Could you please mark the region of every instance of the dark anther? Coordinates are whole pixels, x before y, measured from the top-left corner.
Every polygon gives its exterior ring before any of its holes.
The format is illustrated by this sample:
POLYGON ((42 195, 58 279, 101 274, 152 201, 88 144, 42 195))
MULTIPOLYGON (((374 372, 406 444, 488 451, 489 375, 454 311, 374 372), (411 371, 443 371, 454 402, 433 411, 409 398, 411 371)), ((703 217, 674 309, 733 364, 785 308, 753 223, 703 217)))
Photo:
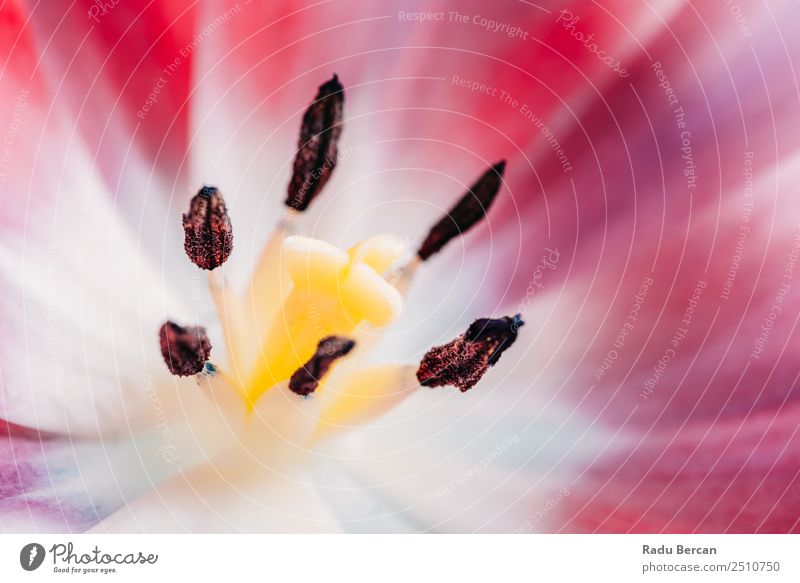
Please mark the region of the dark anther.
POLYGON ((337 163, 338 153, 338 142, 342 128, 344 90, 335 74, 332 79, 320 86, 315 100, 306 110, 302 122, 297 154, 294 161, 292 177, 288 187, 288 193, 285 204, 289 207, 303 212, 327 183, 337 163))
POLYGON ((161 326, 159 333, 161 352, 165 362, 171 373, 178 376, 189 376, 197 374, 203 370, 206 362, 210 356, 211 344, 206 334, 206 330, 201 326, 195 326, 183 327, 168 320, 161 326))
POLYGON ((444 345, 432 348, 423 358, 416 375, 421 385, 431 387, 450 385, 458 387, 461 392, 465 392, 474 386, 491 366, 497 363, 502 353, 515 342, 519 328, 524 324, 519 314, 512 318, 506 317, 495 319, 484 318, 476 320, 464 334, 444 345))
POLYGON ((183 226, 185 234, 184 248, 190 260, 202 269, 212 270, 221 265, 228 259, 233 247, 233 236, 231 222, 227 212, 225 203, 217 188, 205 186, 191 200, 189 212, 183 215, 183 226))
POLYGON ((292 376, 289 382, 289 389, 299 395, 306 396, 314 392, 318 386, 321 379, 336 360, 348 354, 355 345, 355 341, 344 337, 330 336, 320 340, 315 353, 304 366, 298 369, 292 376))
POLYGON ((433 226, 417 253, 423 261, 439 251, 452 239, 463 234, 485 216, 499 191, 503 178, 506 162, 503 160, 491 167, 474 183, 470 189, 440 221, 433 226))

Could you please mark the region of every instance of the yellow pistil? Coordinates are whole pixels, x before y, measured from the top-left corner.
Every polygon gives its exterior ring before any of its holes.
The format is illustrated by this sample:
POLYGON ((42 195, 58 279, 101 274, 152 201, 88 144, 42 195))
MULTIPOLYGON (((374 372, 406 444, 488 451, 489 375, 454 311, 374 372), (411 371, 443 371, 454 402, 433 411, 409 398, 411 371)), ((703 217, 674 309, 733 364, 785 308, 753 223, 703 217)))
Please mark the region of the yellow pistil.
POLYGON ((282 246, 281 261, 292 282, 292 288, 283 302, 267 331, 254 367, 244 387, 246 403, 250 410, 265 391, 287 379, 313 355, 320 340, 328 336, 349 336, 364 321, 376 327, 386 326, 399 316, 403 302, 402 296, 382 275, 405 251, 405 245, 394 237, 382 235, 373 237, 346 251, 319 240, 294 236, 285 239, 282 246))

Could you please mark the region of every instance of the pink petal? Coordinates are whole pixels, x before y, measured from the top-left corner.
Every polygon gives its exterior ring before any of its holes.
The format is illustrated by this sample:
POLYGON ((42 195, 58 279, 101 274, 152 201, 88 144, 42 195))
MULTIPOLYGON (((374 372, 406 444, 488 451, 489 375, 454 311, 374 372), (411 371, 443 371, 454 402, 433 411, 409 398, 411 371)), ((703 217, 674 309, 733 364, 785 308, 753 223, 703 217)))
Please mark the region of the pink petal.
POLYGON ((30 10, 31 22, 24 32, 37 38, 37 75, 45 80, 52 99, 66 110, 79 138, 86 143, 102 178, 117 186, 121 178, 134 181, 141 187, 152 171, 162 172, 171 183, 179 179, 189 146, 190 86, 194 64, 192 54, 180 55, 194 40, 196 11, 195 6, 171 0, 145 5, 119 2, 110 9, 101 10, 93 0, 80 0, 76 2, 57 2, 45 8, 40 5, 30 10), (148 107, 148 97, 155 91, 155 102, 148 107), (139 158, 145 168, 133 167, 139 158), (178 58, 178 65, 167 69, 178 58))
MULTIPOLYGON (((608 92, 587 123, 600 163, 579 162, 592 170, 574 176, 575 194, 566 179, 546 184, 549 209, 537 204, 543 234, 548 222, 555 226, 552 239, 526 226, 533 245, 558 247, 564 260, 547 281, 548 292, 533 299, 546 307, 538 338, 537 361, 562 368, 561 380, 547 391, 599 425, 620 434, 627 446, 591 460, 570 487, 573 494, 548 516, 549 529, 569 531, 625 531, 784 532, 797 530, 795 431, 792 413, 796 408, 796 315, 800 309, 792 265, 798 239, 796 183, 798 178, 796 86, 788 55, 796 44, 781 25, 794 17, 787 6, 785 13, 754 12, 749 23, 755 32, 752 50, 724 10, 708 10, 702 17, 683 11, 659 40, 647 47, 654 59, 660 59, 686 112, 699 182, 688 190, 677 122, 647 58, 631 68, 642 106, 622 88, 608 92), (644 278, 653 278, 636 321, 627 320, 644 278), (752 153, 752 185, 746 181, 748 151, 752 153), (607 123, 619 122, 623 132, 615 136, 607 123), (616 116, 602 122, 607 105, 616 116), (693 309, 689 326, 681 322, 689 309, 693 309), (745 199, 745 187, 752 188, 752 199, 745 199), (626 322, 632 326, 619 344, 626 322), (700 281, 700 298, 692 301, 700 281)), ((531 277, 521 270, 512 285, 527 286, 531 277)), ((552 379, 554 369, 539 374, 552 379)))
POLYGON ((685 532, 772 533, 798 532, 800 519, 797 515, 798 459, 797 403, 771 409, 762 406, 747 416, 726 418, 716 422, 693 422, 681 428, 650 432, 632 451, 604 460, 582 478, 572 496, 560 508, 555 522, 560 530, 570 532, 685 532))

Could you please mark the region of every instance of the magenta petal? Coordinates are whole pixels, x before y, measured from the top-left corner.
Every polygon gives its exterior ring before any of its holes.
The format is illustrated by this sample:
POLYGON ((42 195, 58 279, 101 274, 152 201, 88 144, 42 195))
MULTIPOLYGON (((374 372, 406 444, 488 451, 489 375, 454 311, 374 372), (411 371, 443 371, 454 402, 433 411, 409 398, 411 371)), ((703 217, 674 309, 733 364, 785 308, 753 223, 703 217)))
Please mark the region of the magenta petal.
POLYGON ((800 518, 797 513, 800 478, 798 471, 800 438, 796 421, 800 407, 796 404, 717 422, 697 422, 679 430, 673 429, 648 434, 634 449, 615 454, 584 476, 561 506, 553 522, 562 532, 700 532, 723 533, 783 533, 800 531, 800 518))
MULTIPOLYGON (((548 306, 547 344, 538 355, 544 363, 552 353, 564 372, 556 386, 558 398, 601 427, 619 435, 625 446, 591 460, 581 471, 572 495, 549 518, 552 529, 568 531, 619 531, 786 532, 798 529, 796 433, 798 336, 797 254, 800 249, 797 186, 800 113, 790 54, 797 54, 798 40, 785 32, 783 23, 797 17, 797 8, 786 5, 776 22, 766 13, 753 14, 755 55, 723 11, 709 9, 700 15, 711 30, 698 35, 699 16, 682 10, 666 32, 646 48, 654 61, 643 56, 630 68, 636 95, 622 80, 588 111, 584 125, 565 142, 570 151, 581 151, 572 176, 560 176, 556 168, 544 183, 542 199, 526 201, 523 212, 536 217, 521 245, 539 258, 546 246, 560 249, 562 262, 548 274, 546 300, 538 304, 548 306), (688 142, 652 67, 659 59, 687 115, 688 142), (720 47, 709 52, 710 34, 720 47)), ((523 269, 497 287, 523 289, 531 279, 523 269)))
MULTIPOLYGON (((79 135, 93 154, 102 178, 114 183, 121 177, 133 172, 131 154, 143 160, 147 172, 156 171, 173 179, 181 173, 182 162, 188 150, 190 105, 189 97, 194 58, 188 51, 184 57, 180 52, 193 43, 197 11, 194 5, 170 0, 149 4, 118 2, 103 11, 95 0, 81 0, 74 3, 56 1, 45 9, 40 6, 30 11, 31 21, 24 33, 36 36, 38 45, 47 47, 39 53, 38 76, 49 80, 47 88, 60 90, 53 96, 67 111, 79 135), (178 58, 181 65, 165 71, 178 58)), ((141 180, 142 174, 130 177, 141 180)))

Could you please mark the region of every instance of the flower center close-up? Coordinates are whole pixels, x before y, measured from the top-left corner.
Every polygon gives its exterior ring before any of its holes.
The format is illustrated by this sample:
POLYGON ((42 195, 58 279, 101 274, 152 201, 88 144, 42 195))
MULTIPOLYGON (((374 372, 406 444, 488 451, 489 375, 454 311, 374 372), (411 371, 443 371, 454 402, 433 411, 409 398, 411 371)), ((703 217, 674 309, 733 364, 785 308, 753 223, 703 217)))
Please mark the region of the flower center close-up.
MULTIPOLYGON (((669 0, 389 2, 346 0, 7 0, 0 5, 0 332, 0 533, 66 533, 99 538, 111 533, 702 533, 790 533, 800 531, 800 319, 800 206, 794 189, 800 162, 799 3, 669 0)), ((56 553, 27 540, 20 566, 49 565, 56 553)))
POLYGON ((225 356, 214 355, 204 326, 165 322, 159 331, 161 351, 168 369, 177 376, 195 375, 215 403, 245 426, 255 423, 270 424, 276 413, 288 414, 279 401, 289 399, 314 400, 313 408, 296 402, 298 426, 315 425, 303 438, 316 438, 333 427, 382 414, 418 387, 455 386, 463 393, 473 387, 514 341, 523 322, 520 316, 477 319, 464 334, 446 345, 432 348, 417 365, 394 364, 371 367, 366 363, 383 330, 401 315, 407 292, 418 268, 451 241, 482 220, 501 188, 505 162, 492 165, 434 226, 415 252, 402 240, 390 234, 375 234, 346 249, 298 234, 301 215, 321 190, 338 163, 337 142, 342 129, 344 90, 336 76, 320 87, 317 96, 304 115, 286 203, 288 210, 263 248, 245 293, 237 293, 216 270, 234 255, 233 227, 220 189, 206 185, 192 198, 189 210, 183 217, 186 256, 198 267, 208 272, 208 287, 224 337, 225 356), (340 358, 351 362, 337 375, 333 370, 340 358))

